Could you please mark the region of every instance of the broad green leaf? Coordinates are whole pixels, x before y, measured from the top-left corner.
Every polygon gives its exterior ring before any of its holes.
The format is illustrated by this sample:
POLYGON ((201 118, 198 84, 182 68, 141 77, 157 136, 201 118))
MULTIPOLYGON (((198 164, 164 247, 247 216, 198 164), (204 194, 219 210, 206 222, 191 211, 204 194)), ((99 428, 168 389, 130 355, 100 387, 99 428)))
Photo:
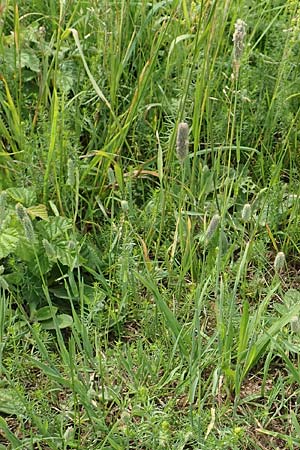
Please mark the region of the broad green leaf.
POLYGON ((33 189, 25 188, 8 188, 6 191, 9 196, 16 202, 20 203, 27 207, 31 206, 35 204, 37 200, 36 195, 33 189))
MULTIPOLYGON (((66 314, 61 314, 57 316, 56 315, 55 321, 56 319, 57 324, 60 329, 71 327, 73 324, 73 320, 71 316, 66 314)), ((44 321, 41 323, 41 327, 45 330, 52 330, 56 328, 53 319, 48 320, 44 321)))
POLYGON ((66 289, 64 287, 60 286, 61 287, 56 287, 54 288, 50 287, 49 290, 55 297, 62 299, 70 299, 70 295, 66 289))
POLYGON ((74 61, 63 61, 59 68, 59 69, 56 82, 59 89, 67 95, 69 92, 75 85, 78 81, 78 67, 75 63, 74 61))
POLYGON ((48 240, 53 246, 55 241, 62 239, 65 241, 65 233, 72 228, 73 224, 72 225, 72 220, 62 217, 58 216, 59 217, 50 217, 48 221, 38 222, 36 226, 37 229, 43 237, 43 238, 48 240))
POLYGON ((55 314, 57 313, 58 309, 59 308, 55 307, 46 306, 37 310, 34 315, 34 319, 38 321, 44 321, 50 319, 52 319, 55 314))
POLYGON ((20 236, 18 231, 14 228, 10 227, 0 231, 0 259, 7 257, 10 254, 15 251, 19 242, 20 236))
POLYGON ((288 308, 300 302, 300 291, 296 290, 298 289, 291 288, 285 293, 284 298, 284 303, 288 308))
POLYGON ((31 71, 39 73, 40 69, 40 62, 34 50, 28 49, 24 50, 22 50, 21 55, 21 68, 28 67, 31 71))
POLYGON ((80 266, 80 262, 76 251, 76 246, 75 249, 70 249, 69 242, 61 242, 57 244, 56 248, 57 254, 57 258, 63 265, 67 266, 73 270, 75 267, 79 267, 80 266))
POLYGON ((27 211, 32 218, 34 218, 38 217, 44 220, 48 221, 49 219, 46 206, 42 204, 40 204, 36 206, 32 206, 28 208, 27 207, 27 211))
POLYGON ((18 241, 18 245, 15 249, 15 253, 21 260, 29 262, 34 261, 35 257, 34 250, 32 243, 28 241, 25 237, 26 236, 20 236, 19 240, 18 241))

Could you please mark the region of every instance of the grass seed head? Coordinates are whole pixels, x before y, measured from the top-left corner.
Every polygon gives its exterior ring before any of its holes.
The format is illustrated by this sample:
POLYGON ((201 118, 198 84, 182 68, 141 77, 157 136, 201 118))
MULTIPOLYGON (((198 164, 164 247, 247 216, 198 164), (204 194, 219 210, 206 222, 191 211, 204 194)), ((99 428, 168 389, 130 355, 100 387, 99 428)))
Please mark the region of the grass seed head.
POLYGON ((234 57, 233 57, 235 69, 236 74, 238 74, 239 69, 241 60, 243 55, 245 44, 246 28, 246 24, 243 20, 239 19, 238 19, 235 24, 235 30, 233 34, 234 53, 234 57))
POLYGON ((189 127, 187 123, 185 122, 181 122, 178 126, 177 136, 176 147, 177 156, 180 162, 182 163, 187 156, 188 155, 189 143, 189 127))
POLYGON ((75 161, 71 158, 69 158, 67 164, 67 178, 66 185, 73 187, 75 184, 75 172, 76 166, 75 161))
POLYGON ((251 206, 248 202, 247 204, 245 204, 242 210, 241 215, 243 222, 249 222, 251 219, 251 212, 252 214, 251 207, 251 206))
POLYGON ((207 228, 205 238, 206 242, 209 242, 213 236, 218 227, 220 223, 220 218, 219 214, 215 214, 212 218, 207 228))
POLYGON ((17 203, 15 207, 16 212, 17 216, 21 222, 22 222, 25 216, 26 212, 26 211, 23 205, 19 203, 17 203))
POLYGON ((23 221, 23 225, 25 234, 26 237, 29 242, 33 242, 35 238, 34 228, 33 227, 30 217, 27 215, 26 215, 23 221))
POLYGON ((278 252, 275 258, 274 263, 274 268, 277 273, 279 273, 283 271, 285 264, 286 260, 285 258, 285 254, 282 252, 278 252))
POLYGON ((121 208, 124 214, 127 214, 129 210, 129 206, 127 201, 126 200, 122 200, 121 203, 121 208))
POLYGON ((47 255, 50 260, 56 258, 56 252, 54 248, 50 242, 46 239, 43 239, 42 242, 47 255))
POLYGON ((25 235, 28 241, 33 242, 35 238, 34 229, 30 218, 25 207, 21 204, 17 202, 15 209, 16 209, 16 213, 19 219, 22 224, 24 229, 25 235))
POLYGON ((76 248, 76 242, 72 241, 74 240, 69 240, 67 245, 67 249, 71 251, 75 250, 76 248))

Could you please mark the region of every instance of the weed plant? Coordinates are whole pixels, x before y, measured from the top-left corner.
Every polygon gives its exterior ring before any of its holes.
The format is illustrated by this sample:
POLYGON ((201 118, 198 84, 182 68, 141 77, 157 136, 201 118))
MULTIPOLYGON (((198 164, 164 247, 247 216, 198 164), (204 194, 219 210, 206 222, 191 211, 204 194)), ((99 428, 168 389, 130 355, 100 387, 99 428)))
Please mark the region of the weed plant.
POLYGON ((299 362, 300 297, 299 284, 299 115, 300 69, 299 60, 300 8, 296 0, 229 1, 141 0, 18 1, 4 1, 0 6, 0 191, 0 450, 135 449, 300 449, 299 398, 300 389, 299 362))

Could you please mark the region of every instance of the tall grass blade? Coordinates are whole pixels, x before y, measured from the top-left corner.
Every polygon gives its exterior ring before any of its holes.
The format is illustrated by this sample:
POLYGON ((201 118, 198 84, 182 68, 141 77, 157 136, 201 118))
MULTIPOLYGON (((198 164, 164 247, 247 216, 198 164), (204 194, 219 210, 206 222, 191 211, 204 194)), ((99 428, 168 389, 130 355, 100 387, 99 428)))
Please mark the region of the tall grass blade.
POLYGON ((182 355, 186 358, 188 357, 188 353, 187 344, 183 335, 183 331, 181 326, 177 320, 175 316, 168 306, 166 302, 160 293, 157 287, 154 283, 150 276, 144 276, 139 273, 135 272, 135 274, 138 279, 153 295, 157 306, 159 310, 165 318, 168 329, 172 333, 174 338, 180 349, 182 355))

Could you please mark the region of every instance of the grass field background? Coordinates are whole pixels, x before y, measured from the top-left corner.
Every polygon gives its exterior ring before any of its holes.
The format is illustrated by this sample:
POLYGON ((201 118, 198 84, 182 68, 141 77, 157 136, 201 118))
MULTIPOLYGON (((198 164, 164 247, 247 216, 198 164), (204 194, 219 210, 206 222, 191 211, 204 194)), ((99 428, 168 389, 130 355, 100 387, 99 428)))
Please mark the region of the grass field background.
POLYGON ((0 449, 19 450, 223 449, 228 450, 300 449, 300 290, 299 259, 300 226, 299 142, 300 88, 300 7, 297 0, 145 0, 5 1, 0 4, 0 359, 0 449))

